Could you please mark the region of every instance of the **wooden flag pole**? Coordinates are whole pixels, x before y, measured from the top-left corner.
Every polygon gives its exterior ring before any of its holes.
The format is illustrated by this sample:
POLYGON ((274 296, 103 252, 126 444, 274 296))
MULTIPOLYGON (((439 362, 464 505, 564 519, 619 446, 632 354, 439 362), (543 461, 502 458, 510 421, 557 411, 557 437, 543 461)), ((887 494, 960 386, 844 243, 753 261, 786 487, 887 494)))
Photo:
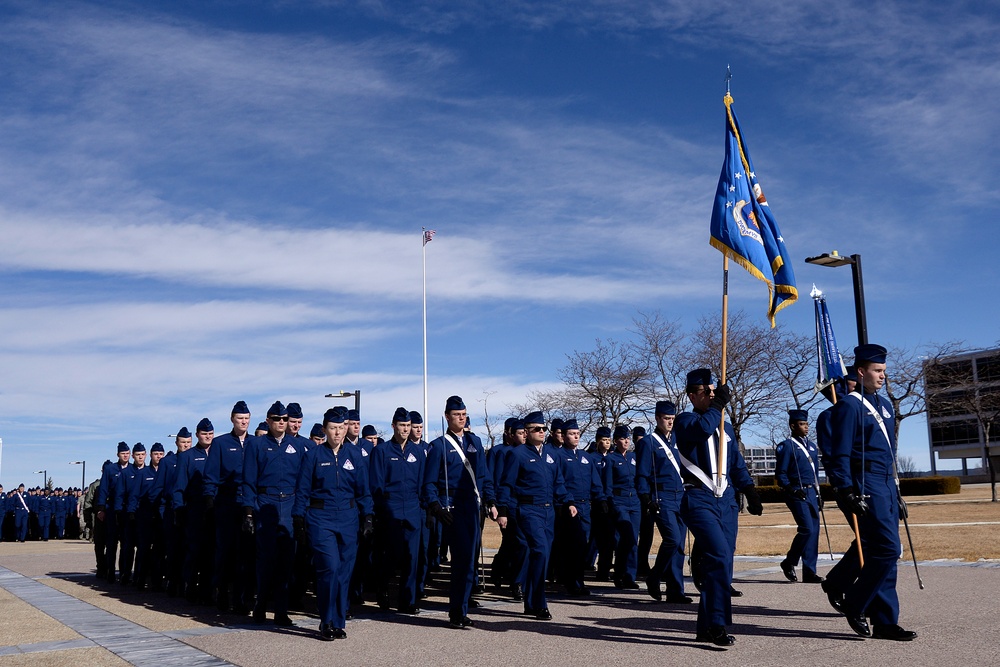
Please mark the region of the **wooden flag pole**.
MULTIPOLYGON (((728 254, 723 253, 724 260, 723 267, 723 293, 722 316, 720 385, 725 383, 727 374, 727 346, 728 324, 728 281, 729 259, 728 254)), ((716 489, 721 488, 723 472, 722 467, 723 455, 723 448, 725 444, 725 406, 721 411, 721 416, 718 443, 716 489)))

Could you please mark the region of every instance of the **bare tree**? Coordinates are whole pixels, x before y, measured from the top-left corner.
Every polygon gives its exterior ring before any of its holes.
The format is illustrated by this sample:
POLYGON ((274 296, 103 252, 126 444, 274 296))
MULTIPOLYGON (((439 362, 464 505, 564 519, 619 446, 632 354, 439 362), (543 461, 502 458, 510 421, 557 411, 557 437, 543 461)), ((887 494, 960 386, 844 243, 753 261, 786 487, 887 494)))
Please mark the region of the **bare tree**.
POLYGON ((575 352, 568 356, 569 363, 559 371, 560 378, 582 398, 588 402, 589 411, 603 423, 611 426, 623 423, 626 416, 642 407, 645 398, 644 389, 649 385, 649 364, 646 359, 640 358, 633 346, 610 339, 602 340, 598 339, 593 350, 586 352, 575 352))
POLYGON ((899 476, 904 478, 915 477, 919 471, 913 458, 908 456, 898 457, 897 464, 898 472, 899 476))
POLYGON ((489 412, 488 403, 489 398, 497 393, 496 391, 483 390, 483 397, 476 400, 483 404, 484 419, 483 420, 489 441, 489 448, 492 448, 496 443, 496 430, 503 431, 502 426, 499 426, 495 421, 491 419, 489 412))
POLYGON ((564 387, 554 390, 529 392, 523 403, 511 404, 507 406, 512 415, 523 416, 534 410, 541 410, 548 420, 556 417, 574 418, 578 420, 582 436, 586 434, 591 428, 602 423, 600 414, 596 411, 590 397, 574 387, 564 387))
POLYGON ((781 389, 776 399, 780 400, 781 396, 785 396, 785 404, 782 410, 776 404, 769 414, 762 416, 761 421, 771 436, 771 442, 776 444, 787 438, 788 428, 788 420, 787 409, 800 409, 809 410, 826 400, 816 392, 811 370, 817 366, 815 339, 811 335, 798 334, 780 325, 771 331, 772 343, 764 348, 770 356, 772 371, 780 380, 781 389))
POLYGON ((644 406, 638 408, 648 419, 657 400, 670 400, 676 404, 679 410, 686 408, 685 377, 687 370, 687 351, 684 346, 687 339, 679 320, 669 320, 664 318, 658 310, 650 314, 640 312, 633 320, 636 339, 632 344, 634 351, 641 359, 645 359, 648 369, 647 383, 642 389, 644 406))

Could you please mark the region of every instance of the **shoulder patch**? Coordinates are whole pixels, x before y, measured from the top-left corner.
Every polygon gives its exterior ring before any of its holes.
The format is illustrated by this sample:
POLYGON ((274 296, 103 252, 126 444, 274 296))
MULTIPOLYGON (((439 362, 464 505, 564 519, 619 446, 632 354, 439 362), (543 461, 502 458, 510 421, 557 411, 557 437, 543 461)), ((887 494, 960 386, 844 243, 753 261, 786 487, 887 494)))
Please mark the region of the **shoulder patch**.
POLYGON ((588 458, 586 457, 582 457, 581 459, 581 463, 585 465, 589 465, 590 462, 588 458))
POLYGON ((366 450, 362 449, 361 452, 363 457, 365 457, 369 456, 368 452, 366 450))
POLYGON ((546 455, 546 462, 550 464, 551 464, 555 462, 551 455, 547 454, 546 455))
POLYGON ((352 463, 350 459, 347 459, 343 465, 343 469, 348 470, 354 470, 355 468, 352 463))
POLYGON ((292 454, 296 453, 297 450, 290 444, 285 448, 285 453, 292 454))
POLYGON ((407 456, 406 461, 412 463, 413 463, 417 461, 416 457, 414 456, 412 452, 407 456))

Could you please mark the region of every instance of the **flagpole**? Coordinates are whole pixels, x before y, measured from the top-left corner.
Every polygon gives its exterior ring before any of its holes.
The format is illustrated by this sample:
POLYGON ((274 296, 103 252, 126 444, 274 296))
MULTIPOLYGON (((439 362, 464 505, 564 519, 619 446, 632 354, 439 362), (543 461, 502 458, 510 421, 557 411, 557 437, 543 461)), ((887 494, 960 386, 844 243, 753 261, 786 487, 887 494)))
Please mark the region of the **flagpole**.
MULTIPOLYGON (((723 253, 723 292, 722 315, 721 344, 721 365, 720 384, 725 384, 727 373, 727 346, 728 324, 728 281, 729 259, 728 254, 723 253)), ((723 456, 723 449, 725 442, 725 406, 722 406, 721 413, 718 443, 716 489, 721 488, 723 473, 722 466, 723 456)))
POLYGON ((422 242, 422 286, 423 302, 422 313, 423 335, 423 411, 422 416, 426 424, 428 414, 428 374, 427 351, 427 302, 426 279, 426 228, 422 228, 421 236, 422 242))

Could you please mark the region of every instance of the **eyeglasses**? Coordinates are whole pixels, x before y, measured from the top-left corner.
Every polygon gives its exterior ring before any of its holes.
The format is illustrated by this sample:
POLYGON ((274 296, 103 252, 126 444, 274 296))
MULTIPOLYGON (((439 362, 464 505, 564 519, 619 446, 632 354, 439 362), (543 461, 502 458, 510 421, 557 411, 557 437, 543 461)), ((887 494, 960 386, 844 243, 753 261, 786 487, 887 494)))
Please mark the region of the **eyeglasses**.
POLYGON ((534 433, 545 432, 549 429, 543 426, 534 426, 527 429, 530 432, 534 433))
POLYGON ((269 416, 268 419, 272 421, 286 422, 290 420, 288 416, 269 416))

